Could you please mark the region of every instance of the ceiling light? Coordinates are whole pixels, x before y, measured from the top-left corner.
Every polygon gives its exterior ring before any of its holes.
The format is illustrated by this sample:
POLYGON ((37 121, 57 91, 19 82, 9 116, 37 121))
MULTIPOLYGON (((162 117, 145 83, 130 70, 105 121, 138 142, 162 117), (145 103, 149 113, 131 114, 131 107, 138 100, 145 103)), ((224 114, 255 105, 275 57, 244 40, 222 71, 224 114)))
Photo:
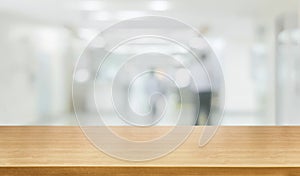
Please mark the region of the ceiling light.
POLYGON ((97 12, 92 13, 89 15, 89 19, 95 21, 93 20, 98 21, 106 21, 111 19, 112 17, 110 13, 108 12, 102 11, 97 12))
POLYGON ((145 12, 141 11, 122 11, 117 14, 119 15, 117 15, 119 20, 124 20, 138 17, 145 16, 146 14, 145 12))
POLYGON ((164 0, 154 0, 156 1, 151 1, 150 4, 150 9, 156 11, 164 11, 169 9, 170 7, 170 5, 168 1, 164 0))
POLYGON ((86 40, 90 40, 95 37, 98 33, 98 32, 97 30, 82 28, 83 29, 79 29, 78 32, 80 38, 86 40))
POLYGON ((84 1, 80 1, 79 6, 80 10, 87 11, 94 11, 103 9, 103 3, 101 1, 91 0, 82 0, 84 1))

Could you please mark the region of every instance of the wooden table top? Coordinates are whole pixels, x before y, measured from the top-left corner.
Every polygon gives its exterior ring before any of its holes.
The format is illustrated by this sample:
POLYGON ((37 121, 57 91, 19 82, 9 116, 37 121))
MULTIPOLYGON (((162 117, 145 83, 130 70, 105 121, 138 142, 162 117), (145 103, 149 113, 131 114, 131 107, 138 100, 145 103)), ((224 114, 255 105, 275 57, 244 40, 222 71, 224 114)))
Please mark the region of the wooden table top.
MULTIPOLYGON (((196 127, 187 141, 176 150, 168 155, 154 160, 143 162, 132 162, 115 159, 101 152, 92 145, 86 138, 79 127, 11 127, 6 127, 2 126, 0 130, 0 168, 22 168, 29 167, 33 168, 42 167, 59 167, 63 168, 70 167, 77 167, 81 168, 88 167, 100 167, 104 168, 123 167, 139 167, 143 168, 156 167, 164 168, 168 167, 213 168, 219 167, 224 169, 229 168, 279 168, 300 168, 300 127, 220 127, 213 139, 207 145, 202 148, 198 146, 198 142, 201 131, 201 127, 196 127)), ((122 129, 131 127, 114 127, 122 129)), ((125 133, 128 130, 120 130, 125 133)), ((163 129, 164 127, 158 127, 163 129)))

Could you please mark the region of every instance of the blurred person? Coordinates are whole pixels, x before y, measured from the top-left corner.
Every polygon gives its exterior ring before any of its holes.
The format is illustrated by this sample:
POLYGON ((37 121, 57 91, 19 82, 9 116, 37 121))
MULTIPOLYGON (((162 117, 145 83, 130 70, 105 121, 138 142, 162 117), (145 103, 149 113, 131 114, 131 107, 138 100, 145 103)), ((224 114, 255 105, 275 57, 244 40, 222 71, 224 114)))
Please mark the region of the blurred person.
POLYGON ((194 92, 195 96, 194 102, 196 107, 196 118, 195 125, 205 125, 210 123, 209 120, 209 116, 211 108, 211 105, 212 93, 210 81, 208 75, 209 71, 213 68, 210 68, 208 55, 209 54, 205 53, 201 55, 201 58, 202 64, 198 63, 199 64, 193 64, 190 69, 192 73, 194 84, 193 82, 192 91, 194 92))
POLYGON ((155 71, 156 70, 152 68, 149 74, 149 76, 146 82, 145 87, 146 93, 148 98, 149 96, 150 100, 150 114, 153 119, 158 119, 161 114, 162 116, 161 103, 163 96, 165 96, 165 91, 166 93, 164 86, 163 86, 161 81, 158 77, 155 71))

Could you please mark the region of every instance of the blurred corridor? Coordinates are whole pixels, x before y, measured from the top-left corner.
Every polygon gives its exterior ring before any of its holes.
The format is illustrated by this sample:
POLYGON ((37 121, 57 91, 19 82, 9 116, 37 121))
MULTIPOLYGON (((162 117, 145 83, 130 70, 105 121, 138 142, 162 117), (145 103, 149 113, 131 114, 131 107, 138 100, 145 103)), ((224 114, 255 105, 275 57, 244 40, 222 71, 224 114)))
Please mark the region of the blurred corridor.
MULTIPOLYGON (((91 40, 101 31, 121 20, 150 15, 159 15, 174 18, 194 27, 205 36, 219 59, 224 73, 226 92, 224 117, 222 125, 300 125, 300 101, 300 0, 197 0, 184 1, 176 0, 113 0, 109 1, 101 0, 65 0, 61 1, 51 0, 36 1, 30 0, 0 0, 0 56, 0 125, 77 125, 72 102, 72 88, 73 70, 77 60, 91 40)), ((202 91, 196 92, 191 85, 185 69, 169 62, 161 63, 167 67, 159 68, 147 68, 153 70, 149 76, 138 80, 131 92, 118 92, 119 96, 132 97, 132 105, 125 102, 120 102, 122 107, 127 110, 129 105, 143 113, 149 112, 153 117, 164 111, 161 107, 164 101, 160 96, 153 96, 149 104, 144 104, 148 96, 156 92, 165 92, 164 96, 169 102, 173 102, 165 113, 170 117, 177 113, 179 106, 183 106, 188 110, 181 112, 188 117, 193 117, 199 107, 194 100, 195 94, 204 95, 210 97, 208 89, 200 86, 202 91), (164 69, 174 74, 174 78, 179 80, 179 86, 186 98, 184 102, 178 102, 178 94, 166 85, 160 83, 161 78, 159 74, 160 69, 164 69)), ((112 57, 113 59, 103 77, 96 81, 97 95, 109 90, 111 85, 106 82, 115 74, 116 66, 124 56, 150 46, 142 46, 135 43, 128 47, 124 47, 112 57)), ((107 118, 107 123, 113 125, 124 125, 115 121, 112 112, 113 107, 109 106, 111 98, 102 94, 101 101, 101 108, 107 118)), ((86 87, 82 86, 81 103, 80 107, 87 117, 97 115, 97 112, 88 111, 92 108, 89 103, 92 98, 84 94, 86 87)), ((92 69, 82 69, 73 81, 80 82, 86 82, 90 80, 93 73, 97 71, 92 69)), ((95 49, 88 51, 90 56, 95 58, 105 45, 104 41, 98 41, 95 49)), ((166 118, 160 123, 165 124, 173 124, 174 119, 166 118)), ((185 58, 185 53, 173 53, 174 57, 185 58)), ((126 76, 117 84, 125 87, 126 76)), ((202 48, 198 43, 191 41, 189 45, 202 48)), ((161 43, 160 48, 167 51, 171 49, 161 43)), ((87 67, 95 64, 93 60, 88 60, 87 67)), ((186 64, 192 69, 193 64, 187 60, 186 64)), ((137 27, 133 26, 129 30, 134 31, 137 27)), ((203 53, 203 58, 210 56, 205 56, 205 47, 203 53)), ((205 124, 200 120, 197 124, 205 124)), ((187 37, 179 33, 182 38, 187 37)), ((206 116, 204 110, 201 115, 206 116)))

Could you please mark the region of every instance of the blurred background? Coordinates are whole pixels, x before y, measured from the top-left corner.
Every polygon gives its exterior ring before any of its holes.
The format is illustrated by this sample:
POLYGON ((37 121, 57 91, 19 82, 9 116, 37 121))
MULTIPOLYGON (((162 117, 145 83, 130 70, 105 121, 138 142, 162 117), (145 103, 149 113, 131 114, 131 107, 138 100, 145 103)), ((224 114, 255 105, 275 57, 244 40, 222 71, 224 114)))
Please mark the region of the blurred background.
MULTIPOLYGON (((43 0, 39 1, 33 0, 0 0, 0 115, 0 125, 77 125, 72 102, 72 86, 73 70, 77 60, 87 45, 100 31, 121 20, 148 15, 160 15, 175 18, 194 27, 207 38, 219 59, 224 73, 226 92, 224 118, 221 125, 300 125, 300 0, 191 0, 187 1, 177 0, 82 0, 43 0)), ((76 81, 83 82, 89 78, 89 71, 83 70, 76 81)), ((90 98, 82 95, 82 109, 89 109, 89 104, 84 100, 90 98)), ((178 74, 182 75, 184 71, 179 69, 178 74)), ((192 112, 182 112, 189 116, 192 112)), ((103 108, 110 109, 103 103, 103 108)), ((101 88, 109 86, 104 84, 101 88)), ((118 61, 118 55, 114 60, 118 61)))

